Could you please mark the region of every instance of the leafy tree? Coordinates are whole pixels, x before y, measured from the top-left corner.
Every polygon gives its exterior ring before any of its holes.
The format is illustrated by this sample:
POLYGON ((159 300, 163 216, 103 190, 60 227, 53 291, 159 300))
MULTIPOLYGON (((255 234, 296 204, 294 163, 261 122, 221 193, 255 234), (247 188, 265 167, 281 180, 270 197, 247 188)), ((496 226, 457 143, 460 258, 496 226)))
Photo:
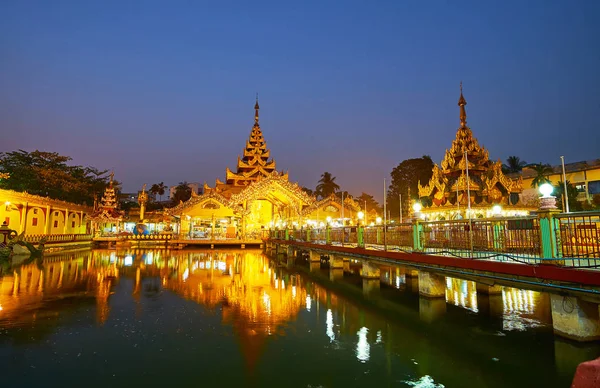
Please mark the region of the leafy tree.
POLYGON ((379 204, 374 198, 373 196, 364 192, 362 192, 360 196, 356 198, 356 200, 359 204, 362 210, 363 209, 364 210, 366 204, 366 208, 370 213, 370 211, 375 210, 380 213, 381 209, 381 208, 379 204))
POLYGON ((332 176, 329 172, 324 172, 321 177, 315 191, 316 195, 320 197, 320 198, 324 198, 329 196, 339 191, 340 187, 335 181, 336 178, 332 176))
MULTIPOLYGON (((0 172, 4 174, 8 173, 10 178, 0 180, 0 188, 14 190, 20 192, 26 191, 31 194, 43 196, 75 203, 82 203, 92 206, 94 201, 94 196, 101 197, 108 183, 108 170, 99 170, 93 167, 75 166, 67 164, 73 159, 54 152, 33 151, 29 152, 22 150, 0 153, 0 172)), ((118 187, 118 182, 113 183, 118 187)))
POLYGON ((192 194, 192 190, 187 181, 182 181, 184 182, 181 182, 176 186, 172 201, 174 206, 178 205, 182 200, 184 202, 190 199, 192 194))
POLYGON ((506 161, 507 163, 502 165, 503 172, 508 173, 517 173, 521 172, 524 167, 527 166, 527 163, 516 156, 509 156, 506 161))
POLYGON ((554 172, 552 168, 549 164, 544 164, 540 162, 536 164, 530 164, 526 166, 534 170, 535 176, 531 183, 531 187, 536 188, 545 183, 550 183, 550 179, 547 177, 554 172))
POLYGON ((400 194, 402 197, 402 211, 404 215, 408 215, 411 199, 418 199, 418 181, 423 185, 427 184, 431 178, 434 164, 430 156, 425 155, 420 158, 416 158, 404 160, 392 170, 391 174, 392 180, 389 186, 387 194, 387 210, 394 216, 399 215, 400 205, 400 194))
MULTIPOLYGON (((579 193, 576 187, 567 180, 566 182, 567 190, 567 197, 570 211, 579 211, 583 210, 582 203, 577 200, 577 198, 579 193)), ((557 205, 561 210, 566 211, 564 207, 564 201, 563 197, 564 191, 564 183, 559 181, 557 185, 554 190, 554 194, 557 199, 557 205)))
POLYGON ((160 182, 160 183, 152 185, 149 191, 153 194, 159 196, 159 200, 162 201, 162 195, 164 195, 166 190, 167 186, 165 186, 164 182, 160 182))

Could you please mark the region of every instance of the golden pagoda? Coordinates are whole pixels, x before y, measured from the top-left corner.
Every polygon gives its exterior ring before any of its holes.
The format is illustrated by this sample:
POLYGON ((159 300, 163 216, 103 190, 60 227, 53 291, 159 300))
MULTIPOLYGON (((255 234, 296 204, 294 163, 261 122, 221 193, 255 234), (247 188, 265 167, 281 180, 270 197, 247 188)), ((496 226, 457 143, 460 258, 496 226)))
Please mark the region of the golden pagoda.
POLYGON ((123 219, 124 212, 117 210, 118 204, 114 187, 114 172, 111 172, 109 184, 106 188, 99 207, 96 207, 94 211, 89 218, 92 223, 95 234, 99 233, 106 230, 115 231, 123 219))
POLYGON ((315 202, 314 198, 306 194, 298 184, 289 182, 288 174, 276 171, 276 162, 271 157, 259 123, 259 106, 258 97, 255 104, 254 124, 241 156, 238 156, 236 173, 226 168, 226 182, 217 179, 213 188, 204 183, 204 195, 194 195, 188 200, 169 210, 170 214, 180 219, 180 234, 195 238, 217 239, 222 238, 259 238, 261 229, 267 229, 272 225, 295 222, 301 223, 303 209, 315 202))
POLYGON ((516 181, 506 177, 502 171, 502 164, 500 160, 494 162, 490 160, 488 151, 478 143, 467 123, 466 106, 467 102, 463 95, 461 82, 458 104, 460 111, 460 124, 450 149, 446 151, 440 166, 434 165, 431 178, 426 186, 422 186, 419 181, 418 193, 423 205, 422 214, 429 220, 442 220, 468 218, 467 210, 471 209, 471 218, 479 218, 495 216, 505 216, 526 215, 536 207, 522 205, 519 201, 519 195, 523 190, 523 184, 521 176, 516 181))

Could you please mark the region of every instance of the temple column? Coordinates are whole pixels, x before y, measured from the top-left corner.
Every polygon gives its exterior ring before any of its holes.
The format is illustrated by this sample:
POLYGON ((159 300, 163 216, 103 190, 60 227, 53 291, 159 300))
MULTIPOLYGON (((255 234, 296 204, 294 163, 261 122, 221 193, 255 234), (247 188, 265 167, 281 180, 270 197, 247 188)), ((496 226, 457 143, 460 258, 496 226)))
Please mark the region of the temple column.
POLYGON ((52 210, 50 205, 49 204, 46 208, 46 220, 44 230, 44 234, 48 235, 49 233, 50 235, 51 226, 52 210))
POLYGON ((420 295, 431 298, 445 298, 446 283, 444 276, 424 271, 419 271, 418 279, 419 285, 419 291, 420 295))
POLYGON ((68 228, 68 222, 69 210, 67 209, 65 209, 65 216, 63 228, 63 234, 67 234, 68 228))
POLYGON ((599 305, 596 303, 588 302, 576 297, 564 296, 551 294, 551 303, 553 327, 555 334, 581 342, 592 341, 600 339, 600 322, 599 305))
POLYGON ((26 231, 26 225, 28 208, 28 204, 26 201, 22 206, 20 213, 21 218, 19 228, 19 234, 20 234, 26 231))

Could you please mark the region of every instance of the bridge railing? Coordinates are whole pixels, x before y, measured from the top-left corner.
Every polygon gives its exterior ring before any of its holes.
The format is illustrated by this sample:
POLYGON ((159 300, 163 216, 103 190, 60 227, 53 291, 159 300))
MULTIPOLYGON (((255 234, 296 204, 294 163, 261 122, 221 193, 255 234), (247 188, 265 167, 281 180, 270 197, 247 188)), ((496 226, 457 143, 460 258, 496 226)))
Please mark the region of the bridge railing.
POLYGON ((355 226, 353 227, 336 227, 330 229, 330 239, 332 244, 336 244, 343 245, 341 244, 356 245, 357 243, 357 227, 355 226))
POLYGON ((565 213, 559 214, 554 217, 557 222, 554 224, 559 254, 564 260, 567 266, 571 260, 576 266, 593 266, 600 265, 600 260, 594 260, 600 258, 600 212, 578 212, 576 213, 565 213))
POLYGON ((33 235, 28 235, 24 236, 23 240, 30 243, 34 244, 38 244, 42 239, 46 238, 46 244, 50 243, 73 242, 87 241, 91 241, 93 236, 92 234, 37 234, 33 235))
POLYGON ((424 222, 420 223, 422 249, 426 251, 451 251, 480 253, 499 252, 528 256, 539 257, 541 253, 539 219, 534 216, 529 217, 499 218, 424 222))

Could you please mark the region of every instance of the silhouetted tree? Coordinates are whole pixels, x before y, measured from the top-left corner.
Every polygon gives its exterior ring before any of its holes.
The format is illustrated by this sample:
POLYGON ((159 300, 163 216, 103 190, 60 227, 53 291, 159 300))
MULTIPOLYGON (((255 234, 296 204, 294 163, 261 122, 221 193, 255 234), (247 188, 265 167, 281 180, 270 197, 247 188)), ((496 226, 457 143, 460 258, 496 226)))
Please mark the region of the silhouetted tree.
POLYGON ((161 202, 162 198, 162 194, 163 196, 167 187, 164 184, 164 182, 160 182, 160 183, 152 185, 149 191, 155 195, 159 195, 159 199, 161 202))
POLYGON ((316 195, 322 198, 328 197, 332 194, 336 193, 340 188, 338 184, 334 182, 336 178, 332 176, 329 172, 324 172, 321 177, 315 191, 316 195))
POLYGON ((544 164, 540 162, 541 163, 526 165, 530 168, 534 170, 535 176, 531 183, 531 187, 536 188, 545 183, 550 183, 550 179, 547 177, 553 173, 552 167, 548 164, 544 164))
MULTIPOLYGON (((0 172, 9 174, 10 178, 0 180, 0 188, 18 191, 43 196, 75 203, 84 203, 90 206, 94 204, 94 195, 101 197, 109 179, 107 170, 99 170, 93 167, 75 166, 67 164, 73 159, 54 152, 45 152, 37 150, 32 152, 17 150, 18 151, 0 153, 0 172)), ((119 191, 119 182, 114 181, 114 185, 117 192, 119 191)))
POLYGON ((192 190, 187 181, 183 181, 178 184, 175 189, 172 201, 173 205, 174 206, 179 205, 180 201, 184 202, 190 199, 192 194, 192 190))
POLYGON ((409 214, 408 210, 410 206, 411 199, 418 199, 418 181, 423 185, 428 183, 431 177, 434 164, 430 156, 425 155, 420 158, 416 158, 404 160, 392 170, 391 174, 392 180, 388 188, 387 197, 387 209, 394 219, 397 215, 399 218, 400 195, 402 195, 402 207, 404 216, 409 214))
POLYGON ((509 156, 506 161, 508 163, 504 164, 503 164, 502 168, 504 173, 517 173, 521 172, 523 168, 527 165, 527 163, 516 156, 509 156))

